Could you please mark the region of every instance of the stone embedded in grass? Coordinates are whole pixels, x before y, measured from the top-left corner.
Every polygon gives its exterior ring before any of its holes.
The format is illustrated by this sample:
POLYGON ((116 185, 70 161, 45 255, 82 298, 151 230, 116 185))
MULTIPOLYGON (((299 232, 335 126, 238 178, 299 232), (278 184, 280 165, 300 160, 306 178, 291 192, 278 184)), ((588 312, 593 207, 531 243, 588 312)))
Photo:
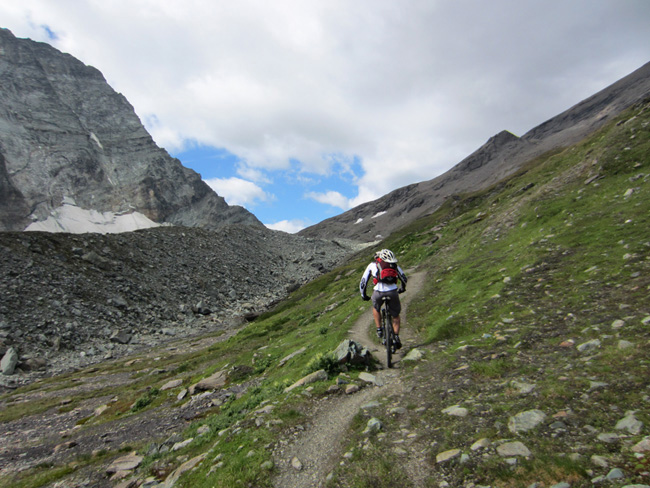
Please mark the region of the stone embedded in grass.
POLYGON ((159 390, 164 391, 175 388, 181 385, 183 381, 180 379, 175 379, 177 380, 172 380, 164 384, 159 390))
POLYGON ((631 448, 633 452, 637 453, 641 453, 650 452, 650 437, 646 437, 631 448))
POLYGON ((373 417, 368 421, 366 429, 363 432, 363 434, 370 434, 379 432, 382 428, 383 426, 381 422, 378 418, 373 417))
POLYGON ((502 457, 515 457, 519 456, 524 457, 530 457, 532 454, 530 450, 520 441, 516 441, 503 444, 497 447, 497 453, 502 457))
POLYGON ((285 388, 284 392, 287 393, 298 387, 313 383, 320 381, 325 381, 328 377, 326 371, 321 369, 302 378, 289 387, 285 388))
POLYGON ((172 488, 176 483, 182 474, 189 471, 194 469, 198 465, 207 457, 207 453, 204 453, 189 460, 182 464, 167 477, 163 486, 166 488, 172 488))
POLYGON ((533 391, 536 386, 535 384, 532 384, 524 382, 517 381, 515 380, 510 383, 513 388, 517 390, 517 393, 521 395, 525 395, 533 391))
POLYGON ((602 433, 597 436, 598 440, 605 443, 612 444, 617 442, 620 440, 620 436, 618 434, 614 433, 602 433))
POLYGON ((626 412, 626 416, 617 423, 615 427, 616 430, 624 430, 633 435, 638 435, 641 431, 644 423, 635 418, 635 413, 631 411, 628 412, 626 412))
POLYGON ((590 352, 594 350, 599 348, 601 345, 601 341, 598 339, 593 339, 593 340, 583 343, 576 347, 579 352, 590 352))
POLYGON ((172 451, 176 451, 181 449, 189 445, 195 439, 191 438, 190 438, 183 441, 175 443, 172 447, 171 449, 172 451))
POLYGON ((603 456, 597 455, 592 455, 590 459, 592 463, 596 466, 603 468, 607 468, 609 466, 609 462, 608 459, 603 456))
POLYGON ((226 385, 227 379, 227 371, 219 371, 207 378, 205 378, 189 388, 192 395, 198 391, 202 391, 215 390, 221 388, 226 385))
POLYGON ((622 328, 625 324, 624 320, 618 319, 616 321, 615 319, 611 325, 612 330, 613 329, 618 329, 622 328))
POLYGON ((109 408, 108 405, 103 405, 99 407, 97 407, 94 411, 94 416, 99 416, 103 413, 109 408))
POLYGON ((461 407, 458 405, 453 405, 442 410, 442 413, 452 416, 461 417, 466 417, 468 414, 468 409, 463 407, 461 407))
POLYGON ((134 453, 115 459, 109 466, 106 470, 106 473, 113 474, 119 471, 128 471, 136 469, 141 463, 143 459, 143 456, 138 456, 134 453))
POLYGON ((486 438, 482 438, 473 443, 471 447, 469 448, 473 451, 475 451, 489 447, 491 445, 491 441, 490 440, 486 438))
POLYGON ((536 409, 519 413, 509 419, 508 426, 509 430, 514 433, 525 432, 532 430, 545 420, 546 416, 544 412, 536 409))
POLYGON ((401 360, 403 361, 417 361, 421 360, 424 356, 423 352, 416 348, 411 350, 410 350, 408 354, 401 360))
POLYGON ((461 449, 452 449, 438 454, 436 457, 436 462, 439 463, 447 462, 460 457, 461 453, 461 449))

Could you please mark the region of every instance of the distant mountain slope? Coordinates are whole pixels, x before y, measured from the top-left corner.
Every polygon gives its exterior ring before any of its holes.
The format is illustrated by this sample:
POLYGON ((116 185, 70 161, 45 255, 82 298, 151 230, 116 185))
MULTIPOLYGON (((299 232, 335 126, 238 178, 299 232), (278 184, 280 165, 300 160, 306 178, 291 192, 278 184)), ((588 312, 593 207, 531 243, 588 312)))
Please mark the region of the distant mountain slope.
POLYGON ((501 132, 488 140, 483 146, 442 175, 430 180, 402 187, 374 201, 366 203, 301 231, 300 235, 323 238, 342 237, 368 242, 387 236, 400 227, 436 210, 445 200, 453 195, 480 190, 514 173, 530 160, 546 152, 573 144, 581 140, 625 109, 650 95, 650 62, 629 75, 580 103, 533 129, 520 138, 506 131, 501 132))
POLYGON ((230 206, 204 183, 197 173, 187 168, 156 145, 125 98, 110 87, 97 69, 85 65, 70 55, 61 53, 49 45, 15 37, 7 29, 0 29, 0 203, 0 230, 22 230, 35 221, 43 221, 60 210, 66 197, 82 209, 103 213, 110 212, 119 215, 135 212, 142 214, 154 222, 213 228, 232 223, 262 225, 251 213, 241 207, 230 206))

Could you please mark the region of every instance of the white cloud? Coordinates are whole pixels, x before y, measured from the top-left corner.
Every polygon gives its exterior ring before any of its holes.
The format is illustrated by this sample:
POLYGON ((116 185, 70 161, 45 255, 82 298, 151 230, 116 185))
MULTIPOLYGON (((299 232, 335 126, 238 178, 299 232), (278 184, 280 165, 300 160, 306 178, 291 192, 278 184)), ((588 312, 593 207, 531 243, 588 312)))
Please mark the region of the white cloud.
POLYGON ((346 197, 340 193, 336 191, 329 191, 324 193, 316 192, 309 192, 305 194, 305 197, 316 201, 320 203, 328 205, 339 208, 343 210, 347 210, 352 207, 350 207, 350 200, 346 197))
POLYGON ((270 200, 272 197, 268 194, 260 187, 252 182, 238 178, 233 177, 224 179, 216 178, 209 179, 205 181, 216 193, 224 198, 229 205, 238 205, 246 207, 251 207, 258 203, 270 200))
POLYGON ((237 174, 246 180, 250 180, 257 183, 268 184, 272 183, 271 179, 267 176, 264 172, 254 168, 251 168, 245 165, 240 165, 237 169, 237 174))
POLYGON ((303 220, 284 220, 271 224, 265 224, 268 229, 277 230, 289 233, 296 233, 308 226, 303 220))
POLYGON ((544 2, 491 1, 375 0, 308 2, 301 0, 241 0, 237 2, 197 0, 85 0, 24 0, 0 4, 0 19, 17 35, 47 41, 101 70, 111 85, 127 97, 158 143, 172 152, 191 142, 225 149, 244 161, 237 174, 251 183, 237 201, 263 201, 265 192, 253 183, 266 184, 265 172, 289 168, 299 160, 299 170, 325 175, 336 165, 358 156, 363 173, 355 181, 359 195, 350 201, 332 191, 311 197, 342 209, 373 199, 406 184, 436 177, 504 128, 519 135, 634 70, 650 59, 649 9, 647 0, 548 0, 544 2), (53 41, 47 28, 58 36, 53 41))

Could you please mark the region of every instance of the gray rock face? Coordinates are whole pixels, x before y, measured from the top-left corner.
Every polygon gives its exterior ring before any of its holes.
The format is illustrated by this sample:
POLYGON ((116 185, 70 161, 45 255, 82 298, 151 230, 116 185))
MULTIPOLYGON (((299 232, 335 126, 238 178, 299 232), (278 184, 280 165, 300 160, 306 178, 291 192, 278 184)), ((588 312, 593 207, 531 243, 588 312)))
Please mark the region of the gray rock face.
POLYGON ((179 225, 215 228, 228 223, 239 223, 261 226, 260 222, 249 212, 241 207, 229 206, 203 182, 198 174, 187 168, 154 143, 127 100, 109 86, 99 71, 46 44, 16 38, 7 29, 0 29, 0 85, 2 89, 0 100, 0 231, 23 230, 32 222, 44 220, 62 204, 64 197, 72 198, 83 209, 120 213, 138 211, 156 223, 166 222, 179 225))
POLYGON ((631 74, 589 98, 533 129, 520 138, 504 130, 491 138, 481 147, 444 174, 430 180, 400 188, 374 201, 366 203, 301 231, 301 235, 313 237, 342 237, 368 242, 387 237, 390 233, 423 216, 434 212, 448 199, 462 193, 469 193, 486 188, 514 173, 529 161, 549 151, 576 143, 614 118, 623 110, 641 101, 650 95, 650 62, 631 74))

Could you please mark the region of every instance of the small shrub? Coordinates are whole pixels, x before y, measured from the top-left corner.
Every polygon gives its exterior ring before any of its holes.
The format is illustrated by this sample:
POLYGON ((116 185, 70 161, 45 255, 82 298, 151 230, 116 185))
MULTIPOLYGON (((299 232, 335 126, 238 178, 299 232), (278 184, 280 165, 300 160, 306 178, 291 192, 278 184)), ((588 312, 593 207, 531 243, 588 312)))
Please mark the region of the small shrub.
POLYGON ((341 372, 340 366, 335 356, 331 354, 317 354, 308 364, 306 368, 305 374, 310 374, 317 371, 321 370, 325 370, 329 376, 333 376, 341 372))
POLYGON ((159 395, 160 391, 158 388, 151 388, 137 400, 134 404, 131 409, 132 412, 136 412, 146 407, 152 403, 155 398, 159 395))

